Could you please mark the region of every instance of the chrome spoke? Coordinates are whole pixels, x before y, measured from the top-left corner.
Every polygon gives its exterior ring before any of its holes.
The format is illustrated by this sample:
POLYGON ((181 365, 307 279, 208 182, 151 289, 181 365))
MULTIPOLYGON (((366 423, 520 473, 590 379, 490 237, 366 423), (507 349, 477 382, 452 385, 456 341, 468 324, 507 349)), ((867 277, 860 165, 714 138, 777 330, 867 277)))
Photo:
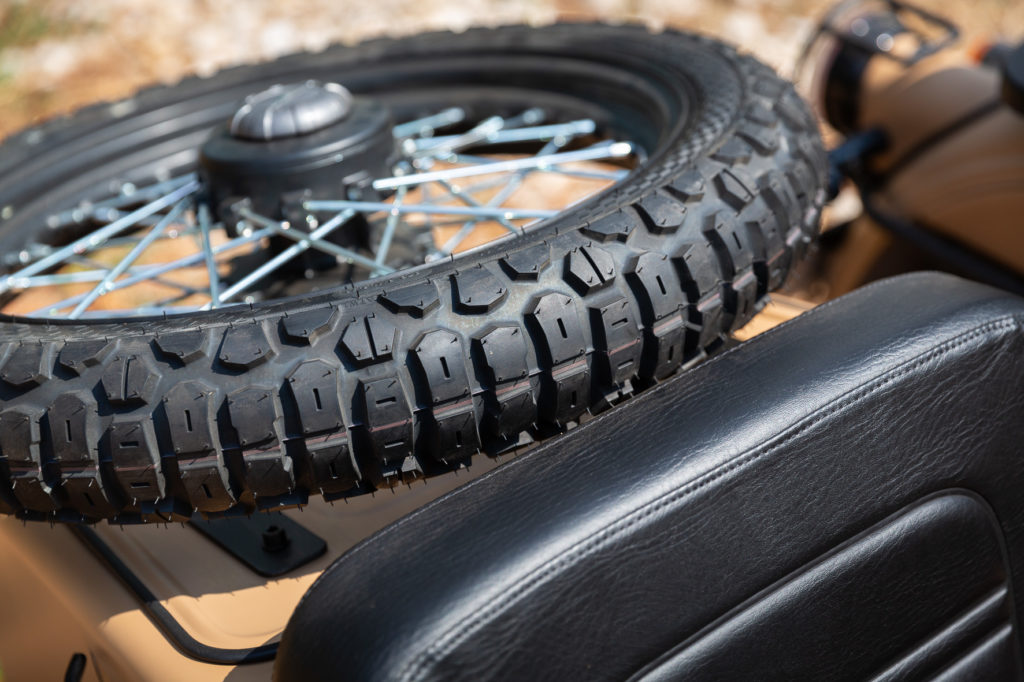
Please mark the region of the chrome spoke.
POLYGON ((86 296, 72 311, 69 315, 69 319, 77 319, 95 301, 109 291, 111 284, 126 271, 149 246, 156 241, 187 207, 190 199, 184 198, 174 205, 169 213, 116 265, 109 272, 86 296))
MULTIPOLYGON (((485 206, 468 194, 444 180, 441 180, 436 183, 441 185, 447 192, 450 195, 472 207, 481 208, 500 206, 504 202, 492 203, 485 206)), ((519 228, 503 215, 492 218, 510 232, 515 233, 519 231, 519 228)))
POLYGON ((626 142, 613 142, 585 149, 542 156, 535 156, 518 159, 498 161, 482 164, 380 179, 373 181, 373 187, 378 190, 393 189, 398 187, 459 178, 514 171, 527 168, 544 169, 566 163, 627 157, 633 152, 633 144, 626 142))
MULTIPOLYGON (((289 247, 256 269, 228 288, 218 296, 217 303, 225 303, 258 281, 276 270, 284 264, 313 246, 313 241, 324 238, 355 215, 355 211, 343 211, 310 233, 309 237, 289 247)), ((211 303, 202 309, 209 309, 213 303, 211 298, 211 303)))
POLYGON ((197 208, 197 219, 200 229, 201 247, 209 279, 209 291, 212 307, 217 307, 219 300, 220 282, 210 237, 211 227, 211 219, 208 205, 204 203, 197 208))
MULTIPOLYGON (((545 141, 560 137, 574 137, 580 135, 593 133, 596 129, 596 123, 590 119, 583 119, 565 123, 509 129, 504 127, 491 133, 479 143, 484 144, 501 144, 531 141, 545 141)), ((417 141, 417 149, 436 151, 457 137, 455 135, 445 136, 428 137, 417 141)))
MULTIPOLYGON (((287 223, 279 222, 254 213, 247 209, 243 209, 238 213, 243 217, 274 232, 279 235, 298 242, 308 241, 312 247, 336 256, 344 261, 364 266, 375 273, 387 274, 394 271, 394 269, 378 263, 349 249, 315 238, 310 234, 291 229, 287 223)), ((342 206, 335 210, 342 211, 354 208, 347 206, 342 206)), ((385 205, 391 207, 390 203, 385 205)))
POLYGON ((64 261, 67 257, 93 249, 102 244, 108 238, 134 225, 138 219, 151 215, 194 193, 198 188, 198 182, 190 182, 184 186, 138 209, 125 217, 87 235, 56 251, 0 281, 0 294, 12 288, 11 282, 17 278, 37 274, 64 261))
POLYGON ((395 138, 405 138, 414 136, 429 137, 437 129, 460 123, 465 119, 466 113, 462 108, 452 107, 433 115, 410 121, 394 126, 392 133, 395 138))
POLYGON ((487 218, 503 217, 510 220, 537 218, 547 218, 557 214, 556 210, 523 209, 498 207, 494 208, 463 206, 448 206, 416 204, 405 204, 395 209, 394 204, 383 202, 372 202, 341 200, 311 200, 302 203, 304 208, 311 211, 336 211, 351 209, 363 212, 386 212, 396 209, 402 214, 420 213, 438 215, 466 215, 487 218))
MULTIPOLYGON (((501 206, 510 198, 521 185, 524 180, 534 169, 524 169, 518 171, 510 178, 502 178, 506 185, 485 205, 489 207, 501 206)), ((466 222, 442 247, 437 255, 446 256, 454 252, 461 244, 472 233, 479 221, 473 220, 466 222)), ((568 143, 569 139, 558 138, 550 141, 538 152, 537 156, 542 156, 554 153, 564 144, 568 143)))
POLYGON ((533 108, 525 111, 517 116, 506 119, 499 116, 493 116, 487 119, 465 133, 453 136, 445 142, 440 143, 437 147, 432 147, 428 149, 417 149, 415 144, 411 155, 413 158, 433 155, 439 150, 451 152, 477 145, 488 140, 488 138, 502 130, 538 123, 543 120, 544 114, 542 109, 533 108))
MULTIPOLYGON (((160 276, 178 270, 199 265, 204 261, 205 255, 201 253, 196 253, 169 262, 140 268, 139 274, 111 283, 110 292, 122 289, 155 279, 160 276)), ((269 229, 262 229, 219 245, 213 248, 214 255, 228 251, 263 239, 273 235, 273 231, 269 229)), ((30 313, 30 316, 41 315, 46 310, 52 315, 57 315, 60 310, 75 305, 84 298, 87 294, 80 294, 46 306, 30 313)))
POLYGON ((90 217, 96 217, 96 212, 101 209, 119 209, 129 205, 157 199, 169 192, 173 191, 188 183, 196 181, 196 174, 190 173, 179 177, 138 188, 130 183, 123 183, 122 188, 117 196, 78 207, 58 214, 52 215, 47 219, 48 227, 55 228, 70 224, 79 223, 90 217), (131 191, 126 193, 124 188, 131 186, 131 191))
POLYGON ((397 190, 392 204, 392 208, 388 216, 375 259, 376 263, 381 264, 385 263, 397 226, 402 214, 401 209, 407 190, 406 186, 397 190))

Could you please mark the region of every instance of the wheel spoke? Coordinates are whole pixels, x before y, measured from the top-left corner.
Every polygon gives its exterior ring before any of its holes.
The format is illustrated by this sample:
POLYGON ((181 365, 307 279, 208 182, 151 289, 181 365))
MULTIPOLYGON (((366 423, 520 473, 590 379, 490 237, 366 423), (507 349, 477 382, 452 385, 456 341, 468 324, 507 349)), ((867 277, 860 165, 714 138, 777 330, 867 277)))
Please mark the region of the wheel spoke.
MULTIPOLYGON (((203 253, 195 253, 169 262, 140 268, 138 274, 112 283, 109 291, 114 291, 136 285, 149 280, 155 280, 160 276, 173 271, 201 264, 205 257, 203 253)), ((273 231, 269 229, 262 229, 219 245, 213 248, 214 255, 222 253, 263 239, 273 235, 273 231)), ((76 304, 84 298, 87 294, 80 294, 46 306, 29 314, 29 316, 37 316, 47 312, 52 315, 57 315, 59 311, 76 304)))
POLYGON ((451 137, 447 141, 428 149, 414 149, 411 155, 414 158, 433 155, 439 151, 452 152, 477 145, 487 141, 489 137, 507 129, 517 128, 526 124, 540 123, 543 119, 544 113, 542 109, 531 108, 516 116, 506 119, 499 116, 493 116, 485 120, 465 133, 451 137))
MULTIPOLYGON (((343 211, 310 233, 308 238, 290 246, 225 290, 217 299, 218 304, 226 302, 276 270, 284 264, 313 246, 313 241, 324 238, 355 215, 355 211, 343 211)), ((213 308, 212 302, 202 309, 213 308)))
POLYGON ((109 238, 134 225, 136 221, 159 211, 194 193, 198 188, 198 182, 190 182, 184 186, 140 208, 126 216, 75 241, 11 275, 0 281, 0 294, 13 288, 11 282, 17 278, 37 274, 64 261, 69 256, 96 248, 109 238))
POLYGON ((396 208, 392 203, 342 200, 311 200, 303 203, 304 208, 311 211, 338 211, 348 209, 371 213, 397 210, 402 214, 411 214, 418 213, 438 215, 465 215, 483 218, 493 218, 502 217, 512 220, 518 219, 547 218, 557 214, 557 210, 494 208, 463 206, 447 206, 416 204, 405 204, 396 208))
POLYGON ((379 264, 385 263, 397 226, 402 214, 401 209, 407 191, 407 187, 401 187, 396 192, 392 205, 392 209, 389 213, 381 239, 377 254, 374 260, 379 264))
POLYGON ((116 265, 109 272, 78 304, 69 315, 69 319, 77 319, 95 301, 109 291, 111 284, 127 270, 147 248, 152 245, 181 214, 189 204, 189 197, 179 201, 161 221, 151 229, 149 233, 116 265))
MULTIPOLYGON (((298 242, 308 241, 312 247, 331 254, 345 261, 363 266, 375 273, 387 274, 394 271, 394 269, 378 263, 349 249, 315 238, 310 234, 291 229, 287 224, 276 221, 254 213, 247 209, 242 209, 239 213, 243 217, 270 230, 279 235, 298 242)), ((355 208, 348 206, 342 206, 335 210, 342 211, 355 208)), ((390 203, 385 205, 391 207, 390 203)))
POLYGON ((209 278, 209 291, 212 307, 216 308, 219 303, 220 282, 211 241, 211 219, 208 205, 204 203, 197 208, 197 218, 200 229, 202 252, 209 278))
MULTIPOLYGON (((580 135, 593 133, 596 129, 596 123, 590 119, 583 119, 564 123, 496 130, 480 141, 480 144, 501 144, 532 141, 545 141, 560 137, 574 137, 580 135)), ((415 141, 418 149, 436 152, 457 137, 453 135, 445 136, 429 137, 415 141)))
POLYGON ((633 152, 633 145, 627 142, 613 142, 581 150, 509 160, 498 161, 470 166, 378 179, 373 182, 374 189, 381 190, 444 180, 513 171, 528 168, 546 169, 561 164, 574 162, 626 157, 633 152))
MULTIPOLYGON (((489 207, 500 207, 510 198, 521 185, 524 180, 534 169, 523 169, 518 171, 510 178, 502 178, 506 185, 485 205, 489 207)), ((447 256, 454 252, 473 231, 479 220, 472 220, 466 222, 442 247, 438 255, 447 256)), ((568 144, 569 138, 557 138, 545 144, 536 156, 545 156, 556 152, 564 144, 568 144)))
MULTIPOLYGON (((468 194, 444 180, 435 181, 444 188, 448 194, 463 202, 469 206, 477 208, 484 208, 501 206, 501 202, 495 204, 489 203, 485 206, 468 194)), ((510 232, 517 233, 520 229, 503 215, 492 218, 504 227, 510 232)))
POLYGON ((464 120, 467 113, 460 107, 452 107, 436 114, 396 125, 392 130, 394 138, 406 138, 415 136, 424 137, 430 137, 436 129, 456 124, 464 120))

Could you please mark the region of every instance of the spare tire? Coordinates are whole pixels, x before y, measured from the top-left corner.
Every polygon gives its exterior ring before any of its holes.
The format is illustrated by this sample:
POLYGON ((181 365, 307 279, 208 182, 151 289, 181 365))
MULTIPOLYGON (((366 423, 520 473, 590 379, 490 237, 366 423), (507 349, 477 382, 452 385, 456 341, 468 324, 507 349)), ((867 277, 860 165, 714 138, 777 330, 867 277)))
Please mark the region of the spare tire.
MULTIPOLYGON (((454 102, 480 119, 524 104, 545 110, 553 121, 585 116, 610 138, 629 139, 638 157, 631 172, 608 189, 518 233, 466 252, 392 273, 291 296, 180 314, 123 317, 0 316, 0 511, 30 519, 133 522, 236 513, 305 503, 312 493, 339 498, 450 470, 477 456, 511 452, 570 427, 703 357, 757 311, 815 235, 824 198, 826 162, 816 122, 793 88, 760 62, 712 39, 671 31, 652 33, 636 26, 556 25, 543 28, 507 27, 383 40, 288 57, 142 92, 126 102, 99 105, 20 133, 0 146, 0 253, 5 253, 4 301, 17 297, 24 267, 83 237, 80 231, 35 252, 56 213, 79 210, 88 192, 144 169, 195 170, 202 142, 235 111, 244 96, 272 85, 308 79, 344 84, 355 96, 374 95, 401 122, 454 102)), ((55 272, 38 266, 33 277, 55 272)))

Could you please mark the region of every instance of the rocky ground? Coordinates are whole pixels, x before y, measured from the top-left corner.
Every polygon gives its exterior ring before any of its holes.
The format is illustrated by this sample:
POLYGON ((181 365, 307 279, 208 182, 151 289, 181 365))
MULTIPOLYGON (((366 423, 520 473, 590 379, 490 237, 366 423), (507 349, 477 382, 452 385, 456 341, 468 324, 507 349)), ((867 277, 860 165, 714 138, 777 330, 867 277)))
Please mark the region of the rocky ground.
MULTIPOLYGON (((714 34, 751 51, 782 71, 791 65, 802 41, 832 0, 528 0, 522 3, 505 0, 389 0, 248 0, 240 3, 209 0, 0 0, 0 138, 35 121, 99 100, 120 98, 149 83, 174 81, 191 73, 207 74, 227 65, 270 59, 291 51, 320 49, 333 42, 352 42, 383 34, 395 35, 440 28, 459 30, 472 25, 522 22, 545 23, 561 19, 640 20, 654 25, 684 27, 714 34)), ((1006 26, 1024 30, 1024 4, 1016 0, 978 0, 969 4, 927 0, 924 4, 959 21, 970 39, 999 35, 1006 26)))

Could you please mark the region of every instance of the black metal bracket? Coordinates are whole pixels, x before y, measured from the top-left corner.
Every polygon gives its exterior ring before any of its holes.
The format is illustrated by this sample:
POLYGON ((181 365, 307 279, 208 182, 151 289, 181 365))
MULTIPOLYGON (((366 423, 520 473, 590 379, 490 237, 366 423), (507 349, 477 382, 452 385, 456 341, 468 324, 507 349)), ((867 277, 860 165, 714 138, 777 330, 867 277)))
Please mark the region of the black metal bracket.
POLYGON ((260 575, 268 577, 280 576, 305 564, 323 555, 326 550, 326 542, 321 538, 290 518, 278 512, 256 514, 247 518, 226 518, 208 521, 195 518, 187 524, 260 575))

